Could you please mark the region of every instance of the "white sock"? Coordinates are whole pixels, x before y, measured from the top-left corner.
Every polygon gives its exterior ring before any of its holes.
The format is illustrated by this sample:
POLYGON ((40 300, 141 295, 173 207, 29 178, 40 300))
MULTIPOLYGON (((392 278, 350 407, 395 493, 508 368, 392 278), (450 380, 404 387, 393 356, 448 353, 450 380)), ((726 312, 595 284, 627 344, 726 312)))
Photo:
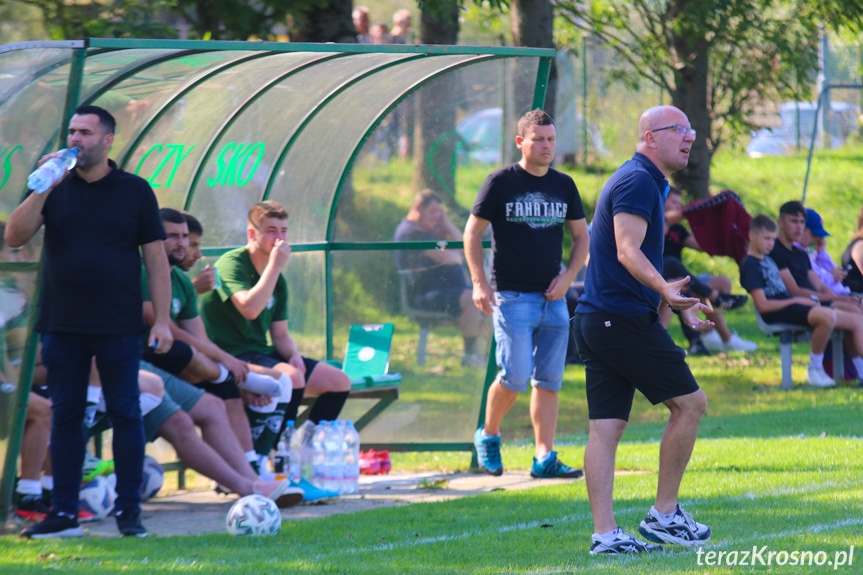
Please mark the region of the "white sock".
POLYGON ((42 486, 40 480, 20 479, 16 489, 17 493, 24 495, 30 495, 41 496, 42 492, 42 486))
POLYGON ((619 532, 619 527, 613 530, 606 533, 598 534, 594 534, 604 543, 610 543, 614 541, 619 532))
POLYGON ((218 377, 212 380, 212 383, 221 383, 225 381, 228 377, 230 373, 225 366, 220 363, 218 365, 220 372, 218 377))
POLYGON ((251 462, 256 462, 258 458, 258 454, 253 450, 248 450, 250 451, 245 452, 245 456, 248 462, 253 463, 251 462))
POLYGON ((863 357, 858 356, 852 358, 852 362, 857 372, 858 378, 863 378, 863 357))
POLYGON ((651 514, 658 519, 661 525, 667 525, 671 523, 674 516, 677 510, 669 514, 660 513, 653 505, 650 510, 651 514))
POLYGON ((810 352, 810 368, 814 367, 823 369, 823 363, 824 353, 817 354, 813 352, 810 352))
POLYGON ((95 404, 98 405, 103 396, 102 388, 97 386, 88 386, 87 395, 87 403, 95 404))
POLYGON ((291 378, 286 374, 281 374, 279 381, 281 393, 279 397, 279 403, 289 403, 291 399, 292 395, 293 384, 291 378))
POLYGON ((546 453, 540 457, 536 457, 537 463, 542 463, 549 459, 549 456, 550 458, 552 452, 548 452, 546 453))
POLYGON ((53 477, 52 475, 44 475, 40 478, 40 482, 43 488, 47 490, 52 491, 54 486, 53 477))
POLYGON ((162 398, 148 392, 142 392, 140 395, 139 402, 142 414, 142 416, 147 414, 158 406, 161 402, 162 398))
POLYGON ((483 430, 481 433, 481 435, 483 438, 487 438, 500 437, 500 434, 493 435, 489 434, 486 433, 484 429, 483 430))
POLYGON ((246 380, 240 387, 250 392, 271 397, 280 397, 282 392, 279 381, 269 376, 249 371, 246 380))

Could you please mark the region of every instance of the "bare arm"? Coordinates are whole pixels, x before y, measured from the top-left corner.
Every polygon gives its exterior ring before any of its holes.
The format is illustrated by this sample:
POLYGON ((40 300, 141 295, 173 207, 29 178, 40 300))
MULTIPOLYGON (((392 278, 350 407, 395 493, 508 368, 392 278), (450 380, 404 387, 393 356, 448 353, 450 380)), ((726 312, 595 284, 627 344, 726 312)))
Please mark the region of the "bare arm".
POLYGON ((700 245, 694 235, 690 234, 684 241, 684 246, 699 251, 703 251, 700 245))
POLYGON ((779 311, 787 307, 792 304, 800 304, 812 307, 816 303, 809 298, 797 297, 781 300, 771 300, 766 297, 763 289, 752 289, 749 293, 757 310, 762 314, 779 311))
POLYGON ((805 288, 799 286, 791 273, 789 268, 780 269, 780 275, 787 290, 791 295, 797 297, 810 298, 810 296, 819 296, 818 292, 805 288))
POLYGON ((564 297, 569 287, 582 267, 589 251, 589 237, 585 219, 566 220, 571 236, 571 243, 570 256, 566 270, 553 279, 545 293, 545 297, 550 300, 558 300, 564 297))
POLYGON ((691 298, 680 295, 680 291, 689 281, 689 277, 667 283, 662 276, 641 251, 641 246, 644 240, 648 224, 646 219, 636 215, 620 212, 613 217, 618 260, 636 280, 660 294, 663 300, 673 308, 681 310, 690 308, 699 303, 698 298, 691 298))
POLYGON ((237 382, 241 383, 245 381, 248 370, 248 364, 229 354, 220 348, 209 339, 203 322, 200 316, 189 319, 180 320, 176 323, 172 323, 172 330, 176 338, 181 340, 198 350, 211 359, 224 365, 234 376, 237 382))
POLYGON ((270 329, 270 333, 273 344, 278 354, 287 359, 291 365, 300 371, 300 373, 305 374, 305 366, 300 353, 288 330, 288 321, 276 321, 271 324, 270 329))
POLYGON ((486 314, 491 314, 495 304, 494 293, 486 277, 483 265, 482 242, 482 236, 490 222, 471 214, 467 222, 464 236, 465 248, 465 255, 470 272, 473 286, 473 300, 476 307, 486 314))
POLYGON ((291 252, 290 246, 282 240, 276 240, 275 245, 270 253, 268 262, 257 283, 250 289, 233 293, 230 298, 232 302, 244 318, 251 320, 256 319, 265 308, 269 299, 273 295, 279 276, 287 263, 291 252))
POLYGON ((169 267, 162 240, 156 240, 141 246, 148 278, 148 284, 154 311, 154 323, 151 330, 148 344, 151 348, 155 342, 157 344, 156 353, 165 353, 170 349, 173 342, 170 327, 171 284, 169 267))

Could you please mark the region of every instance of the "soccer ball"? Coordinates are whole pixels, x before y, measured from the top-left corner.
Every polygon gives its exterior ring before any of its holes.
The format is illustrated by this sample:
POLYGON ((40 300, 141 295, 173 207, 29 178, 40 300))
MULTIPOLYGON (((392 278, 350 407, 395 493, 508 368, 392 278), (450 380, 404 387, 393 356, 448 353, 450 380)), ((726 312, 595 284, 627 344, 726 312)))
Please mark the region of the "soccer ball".
POLYGON ((164 471, 162 467, 153 457, 146 455, 144 461, 143 474, 141 490, 141 501, 147 501, 156 495, 162 487, 164 479, 164 471))
POLYGON ((113 510, 116 497, 116 492, 110 485, 107 479, 102 476, 98 476, 93 480, 81 486, 79 493, 79 505, 80 509, 93 514, 93 520, 99 520, 103 519, 113 510))
POLYGON ((274 501, 261 495, 255 494, 243 497, 234 503, 226 516, 226 525, 228 533, 235 535, 277 535, 281 525, 281 516, 278 508, 274 501))

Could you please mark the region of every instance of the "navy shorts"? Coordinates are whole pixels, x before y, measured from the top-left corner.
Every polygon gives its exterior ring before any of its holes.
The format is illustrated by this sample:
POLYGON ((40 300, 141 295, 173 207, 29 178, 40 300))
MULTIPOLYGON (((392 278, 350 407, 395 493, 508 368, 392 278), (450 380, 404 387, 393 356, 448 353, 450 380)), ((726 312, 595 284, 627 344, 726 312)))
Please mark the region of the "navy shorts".
MULTIPOLYGON (((273 368, 279 363, 290 363, 276 352, 269 354, 263 354, 256 352, 245 352, 240 354, 236 355, 237 358, 247 362, 269 368, 273 368)), ((319 361, 302 356, 305 368, 305 378, 307 381, 319 361)))
POLYGON ((690 394, 700 389, 685 361, 685 351, 675 344, 655 312, 630 317, 599 312, 587 314, 576 313, 572 326, 581 359, 585 365, 587 399, 590 420, 607 419, 620 419, 628 421, 635 390, 639 391, 654 405, 673 398, 690 394))

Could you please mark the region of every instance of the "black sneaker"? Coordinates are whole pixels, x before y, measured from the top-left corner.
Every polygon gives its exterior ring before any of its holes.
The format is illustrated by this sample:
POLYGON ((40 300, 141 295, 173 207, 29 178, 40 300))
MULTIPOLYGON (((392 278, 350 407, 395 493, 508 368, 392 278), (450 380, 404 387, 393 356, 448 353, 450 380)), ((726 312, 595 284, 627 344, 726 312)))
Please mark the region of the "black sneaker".
POLYGON ((633 554, 662 551, 665 549, 660 545, 656 545, 644 542, 636 538, 634 534, 627 530, 617 527, 613 542, 607 543, 603 542, 597 533, 592 536, 591 540, 590 555, 604 554, 608 555, 629 554, 633 554))
POLYGON ((40 495, 35 495, 21 494, 15 491, 15 515, 21 518, 36 521, 43 521, 47 516, 50 510, 50 506, 46 504, 40 495))
POLYGON ((709 356, 712 354, 710 352, 699 337, 698 339, 692 340, 689 347, 687 351, 687 355, 698 356, 709 356))
POLYGON ((140 510, 122 510, 116 512, 116 523, 121 534, 125 537, 147 537, 147 532, 141 521, 140 514, 140 510))
POLYGON ((71 537, 79 537, 83 535, 83 531, 75 517, 61 512, 54 511, 50 511, 43 521, 25 530, 21 534, 22 537, 37 539, 71 537))
POLYGON ((736 309, 744 305, 748 299, 748 295, 735 295, 719 292, 715 303, 715 307, 721 310, 726 311, 736 309))
POLYGON ((640 524, 638 530, 644 537, 653 542, 673 544, 689 547, 698 547, 708 542, 711 536, 711 531, 708 526, 697 522, 693 519, 692 515, 678 505, 671 521, 668 525, 661 524, 658 518, 654 516, 651 510, 640 524))

